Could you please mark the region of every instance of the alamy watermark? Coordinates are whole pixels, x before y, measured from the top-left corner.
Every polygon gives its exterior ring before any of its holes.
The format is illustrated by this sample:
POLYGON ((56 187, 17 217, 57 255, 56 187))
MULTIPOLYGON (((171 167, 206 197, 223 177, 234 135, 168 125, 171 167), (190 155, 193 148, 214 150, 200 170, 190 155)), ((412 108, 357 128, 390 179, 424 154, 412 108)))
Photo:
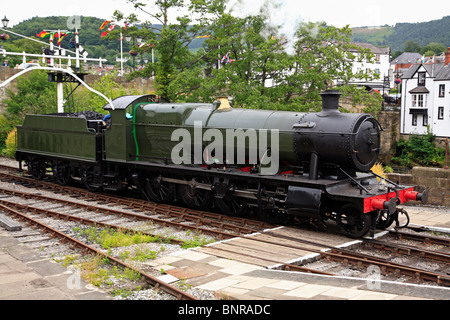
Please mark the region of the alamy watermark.
POLYGON ((260 174, 265 175, 272 175, 277 173, 279 168, 279 130, 275 129, 268 130, 266 129, 226 129, 222 130, 216 129, 204 129, 201 121, 194 121, 193 131, 183 128, 175 129, 171 136, 171 141, 180 141, 172 150, 171 155, 171 159, 174 164, 201 164, 205 163, 209 165, 215 164, 222 165, 246 165, 259 164, 260 168, 260 174), (211 142, 204 147, 204 142, 211 142))
POLYGON ((370 265, 367 269, 366 275, 367 279, 367 283, 366 284, 368 289, 373 290, 380 290, 381 288, 381 281, 380 283, 381 277, 381 270, 378 266, 374 265, 370 265))

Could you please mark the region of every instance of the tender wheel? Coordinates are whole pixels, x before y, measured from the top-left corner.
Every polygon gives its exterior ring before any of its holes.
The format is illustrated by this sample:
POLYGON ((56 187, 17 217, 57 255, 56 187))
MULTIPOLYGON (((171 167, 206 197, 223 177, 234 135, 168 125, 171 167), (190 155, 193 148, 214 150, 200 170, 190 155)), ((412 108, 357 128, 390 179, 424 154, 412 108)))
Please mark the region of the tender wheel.
POLYGON ((63 186, 70 184, 71 180, 71 175, 70 168, 69 166, 61 165, 54 165, 53 168, 53 175, 58 183, 59 184, 63 186))
POLYGON ((30 162, 28 168, 30 173, 34 179, 41 180, 46 176, 46 164, 44 161, 38 160, 34 160, 30 162))
POLYGON ((238 217, 245 216, 247 213, 247 200, 244 198, 236 196, 232 194, 227 194, 222 198, 215 198, 214 200, 215 204, 219 210, 223 213, 227 215, 238 217))
POLYGON ((370 229, 371 225, 371 216, 368 214, 361 213, 355 206, 351 205, 344 205, 339 211, 336 215, 336 222, 339 228, 344 235, 354 238, 362 237, 368 233, 370 229))
POLYGON ((202 179, 198 181, 193 179, 189 181, 189 184, 183 185, 178 185, 178 193, 181 200, 186 206, 193 209, 202 210, 209 208, 212 202, 212 191, 199 188, 195 187, 197 183, 201 183, 210 184, 207 180, 202 179))
POLYGON ((162 181, 162 176, 154 175, 150 175, 145 178, 144 187, 144 193, 147 198, 152 201, 159 202, 167 202, 172 200, 174 193, 175 189, 174 185, 168 182, 162 181))
POLYGON ((102 186, 102 185, 95 181, 95 174, 93 170, 85 169, 82 176, 82 181, 83 181, 86 188, 88 190, 92 192, 95 192, 101 190, 102 186))

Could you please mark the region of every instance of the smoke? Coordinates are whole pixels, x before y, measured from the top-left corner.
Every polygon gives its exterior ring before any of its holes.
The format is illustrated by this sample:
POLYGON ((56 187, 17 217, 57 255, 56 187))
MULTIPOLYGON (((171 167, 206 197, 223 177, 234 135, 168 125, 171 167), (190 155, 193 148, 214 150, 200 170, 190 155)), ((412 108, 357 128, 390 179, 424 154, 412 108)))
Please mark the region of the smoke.
POLYGON ((298 5, 297 0, 253 0, 249 1, 243 0, 236 0, 231 1, 230 12, 240 17, 252 15, 259 15, 265 18, 267 25, 261 32, 263 37, 268 37, 272 35, 287 40, 286 49, 287 53, 292 53, 295 40, 295 35, 299 26, 304 20, 298 10, 298 5), (274 34, 275 30, 277 30, 278 34, 274 34))

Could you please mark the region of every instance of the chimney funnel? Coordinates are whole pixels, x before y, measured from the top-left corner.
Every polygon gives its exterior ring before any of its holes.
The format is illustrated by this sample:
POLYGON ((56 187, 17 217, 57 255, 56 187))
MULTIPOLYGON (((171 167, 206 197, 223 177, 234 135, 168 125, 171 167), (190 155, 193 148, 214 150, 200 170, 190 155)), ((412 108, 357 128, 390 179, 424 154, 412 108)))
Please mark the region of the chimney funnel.
POLYGON ((319 113, 323 116, 325 116, 331 112, 339 112, 339 100, 342 93, 338 90, 328 90, 320 94, 322 98, 322 112, 319 113))

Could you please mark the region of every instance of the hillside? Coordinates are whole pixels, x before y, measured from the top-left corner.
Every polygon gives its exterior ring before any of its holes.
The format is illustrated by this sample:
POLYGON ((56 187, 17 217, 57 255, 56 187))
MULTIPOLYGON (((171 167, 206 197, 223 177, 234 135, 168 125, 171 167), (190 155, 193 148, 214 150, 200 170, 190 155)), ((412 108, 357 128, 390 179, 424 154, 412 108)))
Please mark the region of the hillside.
MULTIPOLYGON (((116 58, 120 53, 120 42, 117 40, 106 40, 101 38, 101 31, 98 29, 105 20, 93 17, 81 17, 81 26, 79 33, 80 42, 89 54, 88 58, 106 58, 110 63, 114 63, 116 58)), ((48 30, 60 30, 75 31, 73 30, 67 30, 67 23, 68 17, 37 17, 27 20, 26 20, 10 29, 15 32, 29 37, 33 37, 37 39, 36 35, 45 29, 48 30)), ((69 40, 75 36, 72 34, 65 38, 62 42, 62 47, 68 49, 69 49, 69 40)), ((124 52, 128 52, 130 50, 128 44, 124 40, 124 52)), ((12 36, 10 42, 20 38, 16 36, 12 36)))
MULTIPOLYGON (((93 17, 81 17, 81 26, 79 33, 80 43, 89 54, 88 58, 104 58, 108 60, 108 63, 113 64, 116 62, 116 57, 120 57, 120 43, 117 39, 113 40, 108 40, 105 38, 101 38, 101 33, 107 29, 100 31, 99 28, 105 20, 93 17)), ((26 20, 10 29, 19 34, 38 39, 35 35, 44 30, 60 30, 75 31, 73 30, 67 30, 67 23, 68 17, 60 16, 54 17, 36 17, 26 20)), ((203 41, 200 39, 196 39, 189 46, 191 50, 196 50, 202 46, 203 41)), ((125 58, 131 49, 131 47, 124 39, 123 44, 123 51, 125 58)), ((75 35, 70 35, 62 41, 62 47, 69 50, 69 40, 75 35)), ((16 36, 11 36, 10 43, 21 38, 16 36)), ((41 49, 39 44, 34 44, 34 51, 41 49)), ((21 42, 22 47, 25 44, 21 42)), ((35 53, 30 51, 26 52, 35 53)))
POLYGON ((380 27, 369 27, 353 28, 353 41, 360 42, 368 42, 378 46, 390 46, 392 51, 402 51, 406 41, 414 41, 423 47, 432 42, 441 43, 450 48, 450 16, 446 16, 441 19, 426 22, 416 23, 398 23, 393 27, 386 26, 380 27))
MULTIPOLYGON (((423 47, 432 42, 443 43, 446 47, 450 47, 450 16, 447 16, 442 19, 419 23, 397 23, 394 27, 390 26, 374 27, 366 27, 354 28, 352 40, 356 42, 367 42, 379 46, 390 46, 392 52, 404 50, 405 42, 411 40, 423 47)), ((114 64, 116 59, 120 54, 120 42, 117 40, 107 40, 101 37, 101 31, 98 29, 105 20, 93 17, 81 17, 80 42, 89 53, 89 58, 106 58, 110 64, 114 64)), ((37 17, 26 20, 10 29, 16 33, 34 37, 44 29, 61 30, 67 29, 67 23, 68 17, 37 17)), ((196 50, 202 45, 203 39, 196 39, 190 46, 191 50, 196 50)), ((130 45, 125 41, 123 41, 123 51, 125 55, 130 51, 130 45)), ((63 48, 68 48, 69 41, 72 36, 68 36, 62 43, 63 48)), ((34 47, 34 51, 42 49, 37 43, 34 47)), ((10 42, 14 42, 18 37, 12 36, 10 42)), ((22 41, 21 45, 23 48, 24 44, 22 41)))

